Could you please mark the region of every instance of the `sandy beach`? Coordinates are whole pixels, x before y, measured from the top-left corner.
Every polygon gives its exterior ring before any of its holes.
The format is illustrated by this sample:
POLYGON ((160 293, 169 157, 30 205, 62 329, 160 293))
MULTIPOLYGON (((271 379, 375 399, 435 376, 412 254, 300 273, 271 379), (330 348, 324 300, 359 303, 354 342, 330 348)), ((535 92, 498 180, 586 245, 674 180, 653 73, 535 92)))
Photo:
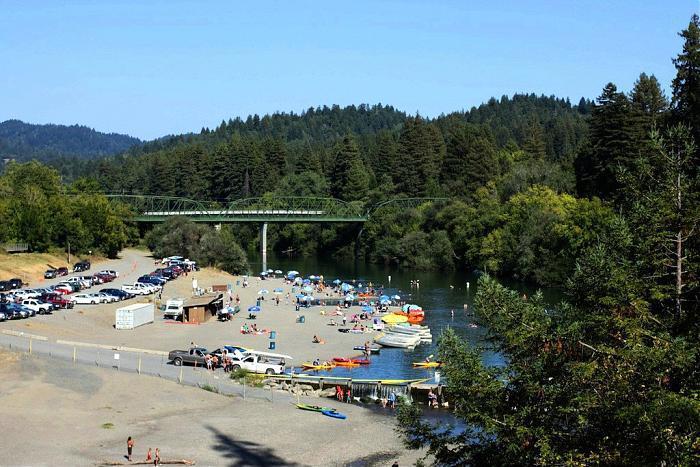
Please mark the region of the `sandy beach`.
MULTIPOLYGON (((337 327, 327 325, 336 306, 314 306, 296 311, 292 287, 280 278, 263 280, 256 277, 249 277, 249 287, 236 286, 237 281, 242 285, 243 277, 208 268, 171 281, 165 286, 162 297, 162 304, 169 298, 192 296, 192 277, 197 278, 199 288, 207 289, 214 285, 232 285, 234 298, 237 293, 241 300, 241 312, 230 321, 222 322, 213 319, 199 325, 185 324, 163 319, 162 312, 156 311, 155 323, 132 330, 117 330, 113 328, 116 308, 135 301, 155 300, 155 296, 111 304, 93 305, 78 305, 72 310, 60 310, 49 316, 38 316, 29 320, 0 323, 0 328, 23 331, 58 339, 165 351, 188 348, 191 342, 212 349, 225 345, 237 345, 258 350, 269 350, 269 334, 240 334, 240 328, 245 322, 256 324, 259 329, 275 331, 276 352, 292 356, 294 365, 317 358, 327 360, 336 357, 348 357, 360 354, 352 348, 372 339, 377 333, 354 334, 338 332, 337 327), (270 290, 262 302, 262 310, 255 321, 247 320, 249 306, 255 305, 261 289, 270 290), (283 290, 279 306, 275 305, 273 291, 276 287, 283 290), (323 340, 324 344, 312 344, 314 334, 323 340), (298 314, 305 317, 305 323, 297 322, 298 314), (287 292, 292 296, 288 303, 285 299, 287 292)), ((120 272, 120 277, 112 283, 94 287, 90 291, 108 287, 119 287, 126 283, 133 283, 139 276, 155 269, 154 260, 144 251, 131 249, 123 251, 120 259, 106 261, 93 265, 91 273, 103 269, 113 269, 120 272)), ((45 281, 38 278, 31 286, 40 286, 58 281, 45 281)), ((351 314, 361 312, 356 305, 346 312, 349 321, 351 314)), ((342 319, 335 315, 334 320, 339 323, 342 319)))
MULTIPOLYGON (((134 460, 144 460, 148 447, 159 448, 164 459, 191 459, 201 466, 336 465, 390 465, 397 459, 402 466, 413 464, 418 453, 405 451, 396 437, 394 419, 357 406, 330 401, 323 404, 336 407, 348 416, 347 420, 337 420, 313 412, 301 411, 282 398, 273 402, 227 397, 152 377, 134 375, 0 351, 0 413, 5 429, 0 439, 3 465, 37 465, 56 466, 99 465, 103 462, 125 461, 127 436, 135 438, 134 460)), ((305 401, 317 404, 317 398, 305 401)))

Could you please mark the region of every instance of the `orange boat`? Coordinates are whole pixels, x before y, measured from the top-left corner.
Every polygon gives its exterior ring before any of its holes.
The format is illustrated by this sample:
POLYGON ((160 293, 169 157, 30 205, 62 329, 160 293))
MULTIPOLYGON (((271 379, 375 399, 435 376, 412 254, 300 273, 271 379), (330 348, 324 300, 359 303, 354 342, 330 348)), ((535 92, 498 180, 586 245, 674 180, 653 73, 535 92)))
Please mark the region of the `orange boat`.
POLYGON ((335 362, 333 363, 337 366, 344 367, 359 367, 360 365, 359 363, 355 363, 350 361, 351 362, 335 362))
POLYGON ((408 317, 408 323, 413 324, 419 324, 423 322, 424 320, 424 316, 422 315, 412 315, 408 317))

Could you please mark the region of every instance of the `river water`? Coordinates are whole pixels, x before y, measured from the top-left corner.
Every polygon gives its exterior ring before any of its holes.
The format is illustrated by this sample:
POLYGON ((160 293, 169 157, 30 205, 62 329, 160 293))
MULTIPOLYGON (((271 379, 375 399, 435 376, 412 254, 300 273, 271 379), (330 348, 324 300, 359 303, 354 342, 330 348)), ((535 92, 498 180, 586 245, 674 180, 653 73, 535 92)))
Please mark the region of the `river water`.
MULTIPOLYGON (((449 326, 472 345, 489 347, 485 339, 486 330, 475 319, 472 312, 478 277, 474 272, 460 271, 441 272, 435 271, 416 271, 367 263, 362 261, 347 261, 318 257, 291 257, 274 255, 268 257, 268 269, 297 270, 305 277, 312 274, 323 275, 326 283, 338 278, 344 280, 355 279, 364 283, 370 281, 375 285, 384 285, 384 293, 390 296, 396 294, 409 303, 419 304, 426 312, 423 324, 430 327, 433 337, 433 344, 421 344, 413 350, 390 348, 382 348, 380 355, 372 355, 370 365, 353 368, 338 367, 328 372, 312 372, 308 374, 348 377, 355 379, 411 379, 424 378, 434 380, 436 370, 413 368, 412 362, 421 361, 427 356, 437 354, 436 344, 441 332, 449 326), (420 288, 411 288, 411 280, 420 282, 420 288), (454 309, 454 318, 450 313, 454 309), (478 325, 471 328, 471 323, 478 325)), ((504 365, 503 355, 486 350, 481 354, 485 364, 491 366, 504 365)), ((506 285, 529 295, 535 292, 534 288, 523 283, 511 282, 506 285)), ((261 267, 260 259, 249 255, 252 271, 259 271, 261 267)), ((557 299, 557 291, 544 290, 545 295, 557 299)), ((360 353, 349 348, 346 357, 360 353)), ((360 307, 352 307, 359 312, 360 307)))

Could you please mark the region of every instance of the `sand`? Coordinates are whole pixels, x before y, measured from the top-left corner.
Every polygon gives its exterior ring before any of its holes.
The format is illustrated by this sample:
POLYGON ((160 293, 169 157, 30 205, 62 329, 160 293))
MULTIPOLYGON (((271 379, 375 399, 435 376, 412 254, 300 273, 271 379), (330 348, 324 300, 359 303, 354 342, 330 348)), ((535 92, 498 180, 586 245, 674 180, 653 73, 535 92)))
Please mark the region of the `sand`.
MULTIPOLYGON (((402 466, 412 464, 419 455, 404 450, 395 433, 393 418, 356 406, 329 401, 326 405, 332 405, 348 415, 348 420, 340 421, 315 413, 298 410, 281 397, 272 402, 227 397, 147 376, 140 376, 0 351, 0 417, 4 429, 0 441, 3 465, 97 465, 102 462, 125 461, 127 436, 135 438, 134 459, 143 460, 149 447, 159 447, 163 458, 195 460, 199 466, 230 465, 389 465, 397 459, 402 466)), ((305 401, 316 404, 318 399, 305 401)))
MULTIPOLYGON (((180 324, 162 318, 162 313, 157 311, 155 323, 132 330, 117 330, 113 328, 115 309, 129 303, 153 299, 136 298, 126 302, 98 305, 78 305, 72 310, 60 310, 49 316, 39 316, 26 320, 0 323, 0 329, 12 329, 45 336, 51 339, 64 339, 85 342, 165 351, 188 348, 191 342, 212 349, 225 345, 237 345, 258 350, 269 350, 269 334, 244 335, 239 332, 244 322, 255 323, 259 329, 275 330, 276 352, 293 356, 293 365, 318 358, 326 360, 336 357, 347 357, 359 355, 352 347, 372 340, 376 333, 361 334, 341 333, 328 324, 330 317, 321 315, 321 309, 330 314, 335 306, 303 308, 299 313, 295 312, 293 293, 291 303, 285 304, 284 296, 292 289, 281 279, 270 279, 262 281, 252 276, 248 288, 235 285, 244 278, 208 268, 170 282, 165 287, 162 298, 163 303, 169 298, 192 296, 192 277, 197 278, 199 287, 206 289, 216 284, 233 284, 233 296, 240 294, 242 311, 229 322, 220 322, 214 319, 200 325, 180 324), (262 311, 254 322, 246 320, 248 306, 255 305, 259 289, 270 290, 262 304, 262 311), (279 287, 285 292, 279 305, 275 306, 273 290, 279 287), (326 344, 312 344, 314 334, 323 340, 326 344), (297 323, 297 314, 305 315, 305 324, 297 323)), ((90 272, 94 273, 101 269, 119 270, 120 276, 115 282, 95 287, 90 291, 108 287, 120 287, 125 283, 133 283, 139 276, 155 269, 154 260, 145 251, 130 249, 122 252, 120 259, 94 263, 90 272)), ((52 280, 31 284, 36 286, 59 281, 52 280)), ((348 314, 359 313, 359 307, 354 306, 348 314)), ((336 316, 334 321, 339 322, 341 318, 336 316)))

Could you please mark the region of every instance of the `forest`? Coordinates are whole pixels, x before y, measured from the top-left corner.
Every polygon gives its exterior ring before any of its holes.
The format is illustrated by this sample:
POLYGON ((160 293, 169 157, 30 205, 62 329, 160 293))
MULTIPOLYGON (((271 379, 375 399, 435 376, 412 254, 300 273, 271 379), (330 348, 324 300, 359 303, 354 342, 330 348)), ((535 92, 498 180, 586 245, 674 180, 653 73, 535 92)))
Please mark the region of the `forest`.
MULTIPOLYGON (((526 94, 494 98, 476 108, 432 118, 406 114, 386 105, 310 108, 301 114, 283 113, 224 121, 216 128, 137 145, 116 156, 66 163, 8 163, 0 180, 0 241, 26 240, 35 251, 70 242, 79 249, 95 248, 112 255, 139 236, 123 206, 109 203, 103 193, 145 193, 225 202, 251 196, 310 196, 339 198, 364 209, 388 198, 441 197, 411 210, 388 208, 375 212, 365 226, 293 224, 272 226, 267 236, 274 248, 304 255, 329 254, 349 258, 357 252, 368 260, 407 268, 479 270, 482 274, 474 312, 489 331, 491 347, 509 357, 504 368, 484 367, 480 349, 472 348, 448 329, 438 347, 457 414, 467 427, 464 433, 438 429, 422 420, 414 407, 401 407, 401 428, 410 447, 424 447, 441 465, 700 465, 700 234, 700 21, 695 14, 680 35, 684 46, 672 60, 676 70, 669 97, 653 74, 640 73, 630 90, 607 82, 594 102, 583 98, 574 105, 566 99, 526 94), (545 303, 540 293, 527 299, 497 283, 497 277, 512 277, 533 283, 561 287, 566 299, 558 305, 545 303)), ((239 272, 246 267, 244 251, 257 247, 257 230, 236 224, 217 233, 179 218, 146 234, 148 246, 163 253, 187 246, 207 263, 239 272)))

